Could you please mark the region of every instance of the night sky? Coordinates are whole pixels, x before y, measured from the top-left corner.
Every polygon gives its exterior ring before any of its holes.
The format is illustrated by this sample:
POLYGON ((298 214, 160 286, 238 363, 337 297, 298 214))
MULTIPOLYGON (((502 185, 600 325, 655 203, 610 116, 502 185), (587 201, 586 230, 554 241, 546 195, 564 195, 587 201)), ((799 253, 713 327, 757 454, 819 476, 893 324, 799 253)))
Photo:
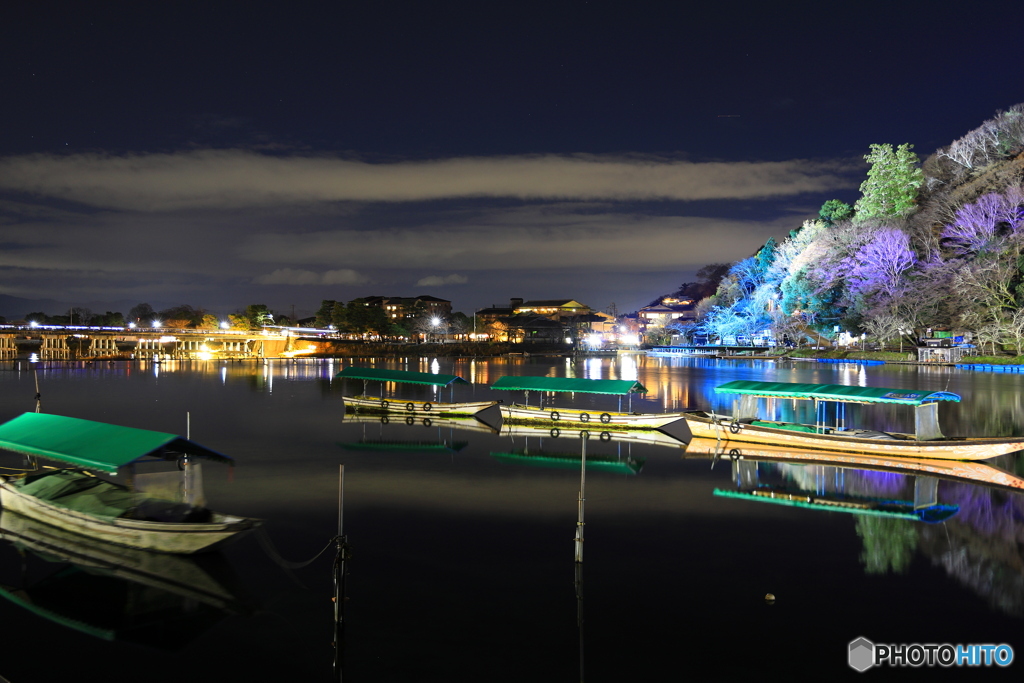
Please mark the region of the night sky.
POLYGON ((706 263, 736 261, 811 218, 826 199, 856 200, 870 143, 912 143, 922 159, 1024 97, 1019 35, 1024 9, 1018 2, 639 3, 549 2, 115 3, 8 2, 0 13, 0 294, 94 308, 144 302, 160 307, 187 304, 224 314, 260 302, 283 313, 311 314, 322 300, 374 295, 443 297, 465 312, 519 298, 573 298, 598 309, 634 310, 687 281, 706 263))

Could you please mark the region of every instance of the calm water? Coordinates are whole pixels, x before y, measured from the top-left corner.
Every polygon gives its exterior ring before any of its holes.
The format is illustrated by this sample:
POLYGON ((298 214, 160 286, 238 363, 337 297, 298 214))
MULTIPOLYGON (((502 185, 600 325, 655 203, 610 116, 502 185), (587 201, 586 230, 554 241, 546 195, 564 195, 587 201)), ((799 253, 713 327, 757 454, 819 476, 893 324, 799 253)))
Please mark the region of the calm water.
MULTIPOLYGON (((231 599, 224 609, 44 558, 0 542, 0 623, 4 624, 0 674, 13 682, 75 680, 90 666, 107 681, 327 681, 333 678, 331 549, 304 569, 287 569, 277 558, 299 563, 317 555, 337 532, 339 464, 345 466, 344 526, 352 547, 342 655, 344 679, 362 681, 551 680, 617 680, 709 680, 736 672, 855 677, 846 664, 846 644, 861 635, 877 643, 1008 643, 1024 657, 1024 501, 1020 494, 946 481, 938 483, 938 503, 958 506, 958 513, 942 524, 775 505, 714 495, 714 491, 737 491, 737 479, 751 476, 728 460, 686 457, 683 446, 589 441, 588 460, 629 464, 587 468, 585 558, 579 577, 572 557, 580 480, 578 464, 557 468, 559 454, 579 455, 580 440, 573 434, 522 436, 446 425, 345 419, 341 396, 363 388, 332 379, 348 361, 310 362, 56 365, 39 370, 43 411, 183 434, 190 414, 192 439, 236 458, 237 468, 204 467, 206 496, 214 509, 265 519, 266 543, 253 535, 189 567, 216 582, 231 599), (548 459, 499 457, 524 450, 548 459)), ((455 390, 455 400, 521 397, 490 392, 486 385, 504 374, 636 378, 651 391, 633 410, 730 409, 730 399, 714 396, 713 386, 736 378, 942 389, 961 393, 965 402, 941 406, 943 425, 949 435, 1024 435, 1023 376, 904 366, 873 367, 624 357, 573 362, 558 358, 475 361, 380 361, 381 366, 459 374, 475 384, 455 390)), ((827 493, 913 501, 912 477, 810 466, 761 464, 756 467, 762 484, 827 493)), ((0 368, 0 421, 34 408, 35 381, 25 362, 0 368)), ((883 429, 910 429, 909 412, 871 408, 850 415, 862 425, 883 429)), ((556 397, 556 404, 615 406, 614 397, 556 397)), ((780 417, 812 418, 784 404, 762 406, 780 417)), ((430 388, 401 387, 399 396, 421 399, 434 395, 430 388)), ((999 459, 998 465, 1024 476, 1018 455, 999 459)), ((1017 677, 1020 662, 1006 669, 966 672, 1017 677)), ((964 670, 916 670, 931 677, 963 676, 964 670)), ((16 466, 21 459, 10 455, 0 465, 16 466)))

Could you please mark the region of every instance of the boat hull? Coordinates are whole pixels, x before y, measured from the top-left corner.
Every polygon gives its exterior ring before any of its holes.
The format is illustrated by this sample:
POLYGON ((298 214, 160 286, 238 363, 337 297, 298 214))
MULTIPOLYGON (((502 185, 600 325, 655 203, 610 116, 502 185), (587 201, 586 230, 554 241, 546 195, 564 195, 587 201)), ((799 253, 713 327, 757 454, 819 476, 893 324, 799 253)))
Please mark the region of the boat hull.
POLYGON ((789 448, 770 445, 743 443, 731 443, 727 445, 713 439, 693 438, 687 446, 685 456, 689 458, 720 458, 735 460, 739 459, 822 465, 845 468, 902 473, 912 475, 929 476, 1013 490, 1024 490, 1024 479, 1008 472, 983 463, 939 459, 894 457, 853 453, 840 453, 818 450, 789 448))
POLYGON ((581 409, 551 408, 542 409, 516 404, 502 404, 501 411, 504 421, 515 424, 533 424, 552 427, 599 430, 604 428, 653 430, 663 427, 684 418, 684 413, 659 413, 643 414, 581 409))
POLYGON ((362 396, 349 397, 345 396, 343 400, 346 406, 355 412, 363 412, 383 414, 389 414, 393 413, 426 417, 439 415, 446 416, 471 416, 493 406, 498 405, 498 401, 490 401, 450 403, 431 401, 418 401, 387 398, 374 398, 362 396))
POLYGON ((917 441, 912 438, 898 439, 873 439, 810 433, 752 425, 725 417, 716 418, 698 413, 686 413, 685 419, 693 437, 732 443, 753 443, 797 448, 900 457, 925 458, 944 460, 982 460, 1024 449, 1024 438, 972 438, 917 441))
POLYGON ((199 523, 174 523, 127 519, 98 517, 52 504, 21 492, 7 480, 0 478, 0 505, 4 509, 47 524, 74 534, 132 548, 172 554, 191 554, 210 551, 257 527, 261 520, 213 513, 213 522, 199 523))

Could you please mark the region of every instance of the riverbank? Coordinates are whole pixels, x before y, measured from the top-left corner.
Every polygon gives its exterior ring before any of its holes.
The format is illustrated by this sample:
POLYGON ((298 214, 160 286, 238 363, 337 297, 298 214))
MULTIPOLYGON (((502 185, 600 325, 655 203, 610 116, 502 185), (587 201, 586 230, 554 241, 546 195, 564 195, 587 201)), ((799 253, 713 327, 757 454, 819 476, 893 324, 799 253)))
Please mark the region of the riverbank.
POLYGON ((509 355, 565 355, 570 353, 564 344, 517 344, 493 342, 418 343, 414 344, 392 343, 366 343, 347 341, 321 341, 312 342, 317 351, 305 357, 347 357, 351 358, 424 356, 435 357, 493 357, 509 355))

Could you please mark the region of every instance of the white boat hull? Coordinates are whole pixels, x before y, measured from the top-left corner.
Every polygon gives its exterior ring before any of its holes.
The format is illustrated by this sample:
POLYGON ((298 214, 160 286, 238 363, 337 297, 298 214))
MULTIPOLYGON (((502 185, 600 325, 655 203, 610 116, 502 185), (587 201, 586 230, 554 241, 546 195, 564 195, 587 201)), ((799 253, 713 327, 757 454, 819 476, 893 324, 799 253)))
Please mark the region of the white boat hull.
POLYGON ((604 428, 627 429, 657 429, 677 421, 685 417, 683 413, 659 413, 643 414, 581 409, 551 408, 542 409, 516 404, 502 404, 501 409, 503 418, 510 423, 531 424, 562 428, 567 427, 577 429, 590 429, 599 431, 604 428))
POLYGON ((118 518, 102 518, 55 505, 23 493, 6 480, 0 478, 0 507, 78 535, 128 547, 173 554, 190 554, 212 550, 259 525, 260 521, 254 519, 213 513, 213 521, 204 523, 174 523, 118 518))
POLYGON ((616 443, 639 444, 685 449, 687 443, 675 437, 658 430, 626 430, 619 428, 604 429, 600 426, 583 428, 571 427, 553 427, 534 425, 506 423, 502 426, 500 434, 514 438, 525 438, 575 440, 581 439, 584 433, 592 443, 616 443))
POLYGON ((356 412, 393 413, 426 417, 440 415, 450 416, 459 415, 471 416, 493 406, 498 405, 498 401, 490 401, 451 403, 432 401, 418 401, 389 398, 374 398, 362 396, 349 397, 345 396, 343 400, 346 406, 356 412))
POLYGON ((855 453, 839 453, 808 449, 798 449, 769 445, 731 442, 727 445, 716 440, 704 438, 693 438, 687 446, 685 457, 699 457, 764 461, 775 461, 826 465, 845 468, 895 472, 944 478, 1024 491, 1024 479, 1010 473, 982 463, 939 459, 890 457, 883 455, 871 455, 855 453))
POLYGON ((796 448, 867 454, 947 460, 982 460, 1024 449, 1024 438, 972 438, 919 441, 911 437, 894 439, 873 439, 811 433, 752 425, 725 417, 713 418, 700 414, 686 413, 685 418, 693 437, 728 442, 764 444, 796 448))

